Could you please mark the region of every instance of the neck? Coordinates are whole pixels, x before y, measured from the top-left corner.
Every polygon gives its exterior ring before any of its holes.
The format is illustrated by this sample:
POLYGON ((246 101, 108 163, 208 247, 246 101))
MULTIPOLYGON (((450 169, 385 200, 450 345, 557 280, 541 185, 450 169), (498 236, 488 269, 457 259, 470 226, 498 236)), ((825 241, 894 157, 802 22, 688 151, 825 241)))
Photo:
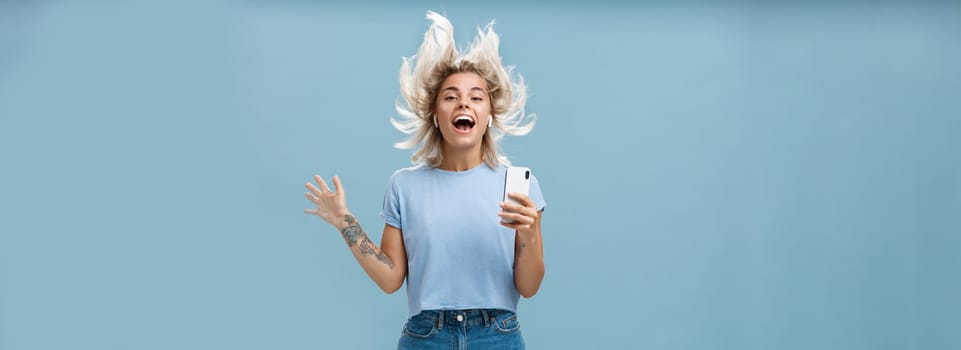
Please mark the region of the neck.
POLYGON ((468 150, 453 150, 446 146, 445 144, 443 152, 444 152, 443 160, 438 168, 448 171, 465 171, 473 168, 481 164, 483 160, 479 145, 468 150))

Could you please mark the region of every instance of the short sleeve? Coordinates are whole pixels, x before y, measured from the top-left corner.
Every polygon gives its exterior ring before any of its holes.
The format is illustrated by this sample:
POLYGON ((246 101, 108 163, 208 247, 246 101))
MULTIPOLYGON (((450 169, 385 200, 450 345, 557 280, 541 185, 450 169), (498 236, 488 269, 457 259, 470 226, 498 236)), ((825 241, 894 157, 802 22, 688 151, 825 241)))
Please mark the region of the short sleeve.
POLYGON ((531 177, 530 190, 530 194, 529 198, 535 203, 538 211, 543 211, 546 207, 546 202, 544 198, 538 181, 536 176, 532 175, 531 177))
POLYGON ((396 173, 391 176, 388 182, 384 197, 383 207, 380 215, 385 222, 387 224, 399 229, 401 226, 400 203, 399 192, 396 185, 395 179, 397 175, 396 173))

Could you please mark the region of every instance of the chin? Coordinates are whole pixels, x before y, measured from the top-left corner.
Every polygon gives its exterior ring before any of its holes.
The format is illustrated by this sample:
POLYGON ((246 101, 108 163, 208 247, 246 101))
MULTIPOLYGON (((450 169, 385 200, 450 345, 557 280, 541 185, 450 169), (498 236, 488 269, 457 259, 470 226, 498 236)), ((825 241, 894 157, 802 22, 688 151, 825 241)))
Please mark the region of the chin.
POLYGON ((469 150, 475 148, 479 148, 481 144, 481 139, 473 140, 456 139, 454 140, 447 140, 445 143, 450 147, 454 149, 458 149, 469 150))

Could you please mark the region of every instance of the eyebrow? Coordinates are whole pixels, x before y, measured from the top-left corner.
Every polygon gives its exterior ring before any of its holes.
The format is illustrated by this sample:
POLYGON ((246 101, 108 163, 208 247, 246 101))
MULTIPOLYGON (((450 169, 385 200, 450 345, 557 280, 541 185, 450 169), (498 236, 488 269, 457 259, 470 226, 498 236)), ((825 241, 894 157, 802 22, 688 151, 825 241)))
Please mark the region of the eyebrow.
MULTIPOLYGON (((459 89, 457 87, 453 86, 449 86, 445 88, 440 91, 443 92, 449 90, 459 91, 459 89)), ((473 87, 469 90, 473 91, 478 90, 476 91, 486 92, 485 90, 479 87, 473 87)))

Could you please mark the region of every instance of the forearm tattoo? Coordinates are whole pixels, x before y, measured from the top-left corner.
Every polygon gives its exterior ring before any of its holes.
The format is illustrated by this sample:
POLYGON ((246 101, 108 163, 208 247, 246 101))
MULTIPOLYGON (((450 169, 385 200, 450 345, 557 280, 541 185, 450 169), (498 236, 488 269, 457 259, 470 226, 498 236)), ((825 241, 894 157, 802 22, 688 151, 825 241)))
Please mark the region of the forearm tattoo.
POLYGON ((359 225, 353 215, 345 215, 345 220, 348 224, 348 228, 343 229, 342 233, 343 237, 350 247, 354 247, 361 238, 366 236, 362 229, 359 225))
POLYGON ((387 265, 390 269, 394 269, 394 264, 390 258, 375 246, 365 233, 353 216, 349 214, 345 216, 344 220, 349 226, 341 231, 341 232, 344 239, 350 247, 358 246, 360 253, 364 255, 373 255, 378 260, 387 265))

